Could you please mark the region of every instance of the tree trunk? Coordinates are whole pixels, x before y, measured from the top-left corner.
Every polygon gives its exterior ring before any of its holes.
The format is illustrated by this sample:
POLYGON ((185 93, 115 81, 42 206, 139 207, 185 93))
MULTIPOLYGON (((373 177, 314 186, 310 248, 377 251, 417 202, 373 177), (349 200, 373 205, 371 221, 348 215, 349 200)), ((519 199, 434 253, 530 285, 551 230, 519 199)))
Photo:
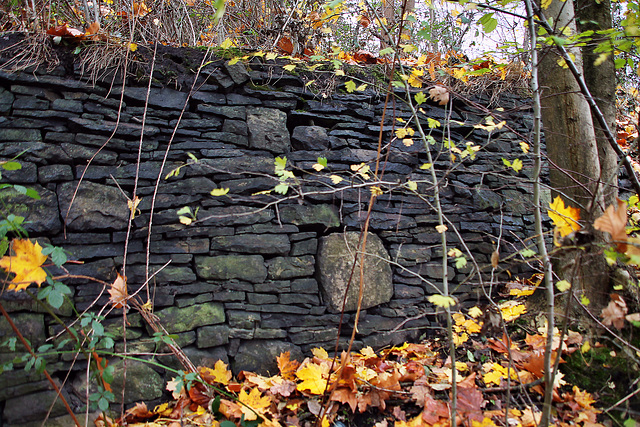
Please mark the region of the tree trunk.
MULTIPOLYGON (((582 48, 584 76, 587 85, 591 93, 602 112, 611 130, 615 132, 616 106, 615 96, 616 88, 616 78, 613 51, 602 64, 596 66, 595 62, 600 54, 592 52, 600 41, 596 38, 593 42, 582 48)), ((601 179, 603 183, 604 201, 607 206, 615 203, 618 192, 617 184, 618 166, 618 157, 608 142, 601 128, 596 125, 595 134, 598 147, 601 175, 601 179)), ((595 31, 608 29, 612 27, 611 5, 610 0, 595 1, 591 0, 576 0, 576 18, 578 22, 578 28, 581 32, 589 30, 595 31)), ((598 123, 596 119, 592 119, 594 124, 598 123)))
MULTIPOLYGON (((542 95, 542 118, 549 161, 551 186, 556 193, 562 195, 565 203, 580 208, 582 219, 588 230, 592 230, 593 221, 602 214, 604 207, 604 200, 601 181, 601 158, 596 139, 590 108, 571 72, 558 63, 559 57, 552 48, 543 53, 539 64, 542 95)), ((579 294, 583 293, 598 307, 606 300, 609 286, 609 274, 607 266, 598 247, 587 245, 591 248, 584 251, 579 250, 561 251, 561 255, 554 260, 554 269, 560 278, 568 280, 573 286, 573 291, 579 294)), ((568 27, 573 35, 576 31, 573 0, 553 0, 548 8, 544 10, 547 19, 551 18, 558 33, 563 35, 563 28, 568 27)), ((575 56, 575 62, 580 70, 583 64, 580 49, 575 49, 570 52, 575 56)), ((601 236, 593 235, 599 240, 601 236)))

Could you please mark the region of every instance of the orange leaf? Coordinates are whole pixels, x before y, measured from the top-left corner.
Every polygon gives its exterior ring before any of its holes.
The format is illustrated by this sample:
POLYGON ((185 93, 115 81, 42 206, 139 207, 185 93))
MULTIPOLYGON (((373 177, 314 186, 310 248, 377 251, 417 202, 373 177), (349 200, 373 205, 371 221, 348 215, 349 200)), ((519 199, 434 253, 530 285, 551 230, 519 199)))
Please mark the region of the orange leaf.
POLYGON ((561 237, 564 237, 581 228, 577 221, 580 219, 580 209, 569 206, 565 206, 564 202, 560 196, 557 196, 550 205, 549 210, 547 211, 557 230, 561 237))
POLYGON ((623 254, 627 248, 627 240, 626 227, 627 221, 626 202, 617 198, 618 206, 610 205, 605 211, 601 217, 597 218, 594 222, 594 228, 607 233, 611 234, 612 238, 617 245, 617 250, 623 254))
POLYGON ((38 286, 46 280, 46 272, 41 267, 48 257, 42 254, 42 247, 36 242, 35 244, 26 239, 15 239, 12 244, 12 250, 15 255, 11 256, 5 256, 0 259, 0 267, 4 269, 8 272, 14 273, 15 277, 11 280, 8 286, 9 290, 19 291, 26 288, 34 281, 38 286))
POLYGON ((301 364, 296 360, 290 360, 290 352, 288 351, 279 355, 276 359, 278 368, 282 377, 287 380, 295 380, 295 372, 301 364))
POLYGON ((343 403, 348 403, 353 413, 355 413, 357 408, 358 403, 357 398, 357 393, 353 392, 350 388, 340 387, 334 390, 331 395, 330 400, 339 402, 345 404, 343 403))
POLYGON ((366 15, 361 15, 359 20, 359 24, 365 28, 366 28, 370 25, 371 21, 366 15))
POLYGON ((294 50, 294 46, 292 42, 287 36, 283 37, 279 40, 277 45, 280 50, 287 54, 292 54, 294 50))
POLYGON ((100 27, 100 23, 98 21, 94 21, 96 22, 91 23, 87 29, 86 32, 87 35, 91 35, 95 34, 99 31, 100 27))
POLYGON ((115 308, 121 308, 126 305, 126 301, 128 297, 127 290, 126 278, 118 273, 116 280, 114 282, 108 291, 110 295, 110 300, 115 308))

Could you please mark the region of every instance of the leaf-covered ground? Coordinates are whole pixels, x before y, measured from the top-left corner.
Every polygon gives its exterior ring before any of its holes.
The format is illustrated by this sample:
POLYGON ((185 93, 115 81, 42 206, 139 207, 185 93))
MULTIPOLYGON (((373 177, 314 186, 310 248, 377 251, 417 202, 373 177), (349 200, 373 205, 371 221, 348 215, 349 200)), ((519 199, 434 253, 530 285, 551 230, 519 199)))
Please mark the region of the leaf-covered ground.
MULTIPOLYGON (((539 424, 544 390, 543 372, 546 325, 538 330, 527 328, 522 320, 515 321, 527 310, 521 302, 512 300, 495 307, 513 334, 500 337, 487 314, 476 307, 453 315, 456 349, 455 373, 448 352, 449 346, 445 336, 432 338, 422 343, 410 343, 376 352, 369 347, 350 354, 342 353, 333 359, 323 348, 313 349, 313 356, 301 362, 291 360, 287 352, 276 358, 279 372, 271 377, 243 371, 235 379, 225 363, 218 361, 214 368, 198 367, 199 380, 191 381, 196 375, 177 377, 166 385, 175 399, 152 409, 141 402, 127 412, 124 419, 101 418, 96 423, 102 426, 127 425, 134 426, 277 426, 365 426, 390 427, 450 425, 450 417, 453 376, 456 382, 458 424, 470 427, 493 426, 533 427, 539 424), (487 339, 482 332, 497 335, 487 339)), ((558 372, 554 385, 552 422, 559 426, 577 425, 586 427, 610 425, 611 420, 597 400, 598 396, 565 381, 562 372, 558 372)), ((587 366, 589 356, 600 344, 590 342, 579 333, 570 331, 565 335, 555 334, 553 358, 561 357, 561 368, 566 359, 579 355, 587 366)), ((513 282, 507 292, 518 296, 529 293, 533 284, 513 282)), ((621 417, 630 421, 629 414, 621 417)), ((635 402, 632 397, 625 404, 635 402)))

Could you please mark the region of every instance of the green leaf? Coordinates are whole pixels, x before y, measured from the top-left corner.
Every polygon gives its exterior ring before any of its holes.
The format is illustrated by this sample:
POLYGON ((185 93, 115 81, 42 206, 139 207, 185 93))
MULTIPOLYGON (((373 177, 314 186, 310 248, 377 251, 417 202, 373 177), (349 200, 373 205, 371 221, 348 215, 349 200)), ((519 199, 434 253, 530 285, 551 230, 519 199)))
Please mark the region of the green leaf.
POLYGON ((184 206, 176 212, 178 216, 179 215, 192 215, 192 212, 190 207, 188 206, 184 206))
POLYGON ((47 297, 47 301, 53 308, 57 309, 61 307, 64 302, 64 296, 59 292, 51 292, 47 297))
POLYGON ((21 164, 19 162, 13 161, 5 161, 7 162, 0 163, 0 166, 5 170, 9 171, 18 170, 22 168, 21 164))
POLYGON ((430 129, 436 128, 441 126, 441 123, 437 120, 431 118, 427 118, 428 125, 430 129))
POLYGON ((345 83, 345 87, 348 93, 352 93, 356 90, 356 86, 355 82, 352 81, 354 80, 350 80, 345 83))
POLYGON ((287 192, 289 187, 288 184, 284 183, 280 183, 282 184, 278 184, 274 189, 275 192, 280 194, 285 195, 287 192))
POLYGON ((276 171, 281 170, 281 171, 285 169, 286 167, 287 160, 286 156, 284 157, 276 157, 274 160, 275 167, 276 171))
POLYGON ((465 267, 467 264, 467 259, 463 256, 455 259, 455 265, 457 269, 459 269, 465 267))
POLYGON ((27 188, 25 194, 26 195, 31 198, 35 200, 40 200, 40 198, 41 198, 39 194, 35 189, 31 188, 27 188))
POLYGON ((413 96, 417 104, 419 105, 425 102, 426 102, 427 98, 425 94, 422 92, 420 92, 413 96))
POLYGON ((520 253, 523 257, 528 258, 534 257, 536 254, 537 253, 533 250, 531 249, 524 249, 520 251, 520 253))
POLYGON ((485 33, 489 33, 493 31, 497 27, 498 21, 493 17, 494 13, 487 13, 480 18, 478 22, 483 26, 483 29, 485 33))
POLYGON ((317 163, 323 166, 323 167, 327 167, 328 162, 326 157, 318 157, 317 159, 317 163))
POLYGON ((394 52, 394 50, 392 47, 388 47, 379 51, 379 55, 382 56, 395 53, 394 52))

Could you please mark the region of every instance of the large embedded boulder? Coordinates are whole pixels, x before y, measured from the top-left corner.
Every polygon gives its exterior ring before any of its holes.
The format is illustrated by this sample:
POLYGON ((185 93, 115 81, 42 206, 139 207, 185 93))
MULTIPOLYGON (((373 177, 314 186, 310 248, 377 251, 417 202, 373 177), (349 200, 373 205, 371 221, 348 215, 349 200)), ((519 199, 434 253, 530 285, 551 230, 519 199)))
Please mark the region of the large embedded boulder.
POLYGON ((287 119, 286 113, 280 110, 270 108, 256 107, 247 110, 247 122, 249 133, 250 148, 266 150, 278 154, 285 153, 291 151, 291 146, 290 135, 286 125, 287 119))
MULTIPOLYGON (((357 309, 360 279, 359 278, 360 264, 359 257, 347 292, 347 288, 351 275, 354 259, 357 252, 361 234, 357 232, 347 232, 345 233, 335 233, 321 238, 318 251, 317 264, 317 273, 323 295, 330 311, 337 312, 341 310, 345 292, 347 293, 345 311, 353 311, 357 309)), ((364 292, 361 308, 366 309, 390 301, 393 294, 392 273, 389 263, 390 258, 379 237, 375 234, 369 233, 367 237, 366 254, 364 260, 364 292)))

